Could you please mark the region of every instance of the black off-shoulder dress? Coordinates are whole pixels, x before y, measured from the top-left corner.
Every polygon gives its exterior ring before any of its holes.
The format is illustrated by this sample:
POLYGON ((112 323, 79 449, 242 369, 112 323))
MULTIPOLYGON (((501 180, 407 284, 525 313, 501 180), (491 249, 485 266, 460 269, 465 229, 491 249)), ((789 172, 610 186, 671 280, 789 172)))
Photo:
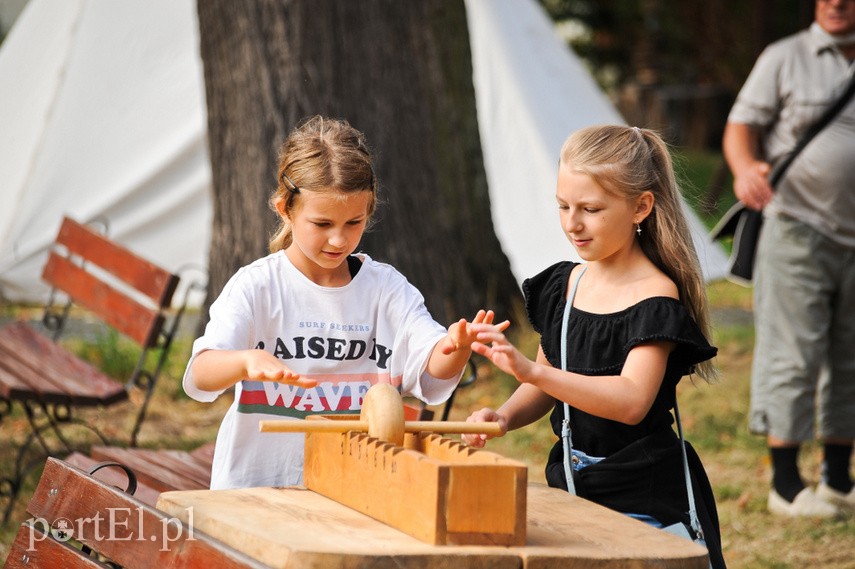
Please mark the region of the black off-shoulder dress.
MULTIPOLYGON (((715 356, 718 350, 711 346, 683 305, 676 299, 653 296, 616 313, 596 314, 572 308, 568 324, 568 369, 597 381, 597 376, 619 375, 632 347, 652 341, 672 341, 677 345, 669 357, 663 381, 649 412, 638 425, 629 425, 591 415, 570 406, 573 447, 589 455, 606 459, 573 473, 576 489, 580 496, 620 512, 650 515, 665 526, 680 521, 688 523, 688 502, 678 437, 672 427, 676 386, 683 376, 691 374, 694 366, 715 356)), ((541 337, 541 347, 550 364, 560 369, 561 330, 570 273, 577 263, 560 262, 522 283, 528 318, 541 337)), ((686 444, 698 511, 713 566, 717 568, 725 566, 721 553, 719 523, 713 494, 701 461, 691 446, 686 444)), ((563 416, 563 402, 556 400, 550 419, 553 431, 559 439, 551 450, 546 467, 547 482, 552 487, 566 488, 560 435, 563 416)))

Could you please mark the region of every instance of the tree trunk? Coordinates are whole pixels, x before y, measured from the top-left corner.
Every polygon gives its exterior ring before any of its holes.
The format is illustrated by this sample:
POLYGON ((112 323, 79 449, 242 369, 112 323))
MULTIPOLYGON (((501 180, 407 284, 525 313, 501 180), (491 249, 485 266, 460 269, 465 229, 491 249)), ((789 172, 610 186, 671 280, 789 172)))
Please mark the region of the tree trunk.
POLYGON ((209 303, 237 268, 263 255, 276 221, 266 202, 275 185, 276 158, 280 143, 299 120, 316 113, 346 119, 366 135, 375 157, 381 187, 377 223, 359 247, 376 259, 393 265, 421 290, 434 317, 445 324, 462 317, 471 318, 478 307, 494 307, 502 319, 519 307, 519 290, 493 228, 477 123, 464 1, 336 0, 206 0, 197 3, 204 66, 214 193, 214 223, 210 257, 209 303))

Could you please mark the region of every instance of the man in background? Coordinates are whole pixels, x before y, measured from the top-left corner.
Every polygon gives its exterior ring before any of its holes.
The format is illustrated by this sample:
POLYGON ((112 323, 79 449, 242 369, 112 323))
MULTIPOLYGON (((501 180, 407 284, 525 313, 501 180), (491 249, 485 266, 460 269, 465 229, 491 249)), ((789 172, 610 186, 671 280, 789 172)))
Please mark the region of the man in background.
POLYGON ((829 517, 844 509, 855 510, 855 492, 850 472, 855 426, 855 101, 851 101, 799 154, 773 192, 767 179, 772 167, 790 152, 802 135, 844 91, 855 69, 855 0, 816 0, 814 23, 806 30, 773 43, 761 54, 741 91, 728 118, 723 140, 724 155, 734 176, 734 193, 747 207, 764 212, 764 224, 756 253, 754 301, 756 340, 752 372, 750 430, 767 436, 773 471, 768 507, 771 512, 782 515, 829 517), (801 443, 814 439, 815 431, 823 442, 823 473, 816 490, 806 485, 800 475, 797 460, 801 443))

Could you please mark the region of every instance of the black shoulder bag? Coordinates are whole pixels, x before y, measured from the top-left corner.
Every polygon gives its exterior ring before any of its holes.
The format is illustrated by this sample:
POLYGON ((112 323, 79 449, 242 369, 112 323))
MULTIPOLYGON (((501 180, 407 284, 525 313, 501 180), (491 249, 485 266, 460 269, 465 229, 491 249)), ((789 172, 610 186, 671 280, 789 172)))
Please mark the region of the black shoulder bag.
MULTIPOLYGON (((748 285, 752 282, 756 247, 763 221, 762 212, 747 208, 742 202, 737 202, 724 215, 711 231, 710 236, 713 241, 733 236, 732 250, 729 262, 728 273, 732 281, 748 285)), ((846 105, 855 93, 855 74, 853 74, 845 91, 803 135, 791 152, 774 167, 769 177, 769 182, 773 190, 788 168, 801 151, 846 105)))

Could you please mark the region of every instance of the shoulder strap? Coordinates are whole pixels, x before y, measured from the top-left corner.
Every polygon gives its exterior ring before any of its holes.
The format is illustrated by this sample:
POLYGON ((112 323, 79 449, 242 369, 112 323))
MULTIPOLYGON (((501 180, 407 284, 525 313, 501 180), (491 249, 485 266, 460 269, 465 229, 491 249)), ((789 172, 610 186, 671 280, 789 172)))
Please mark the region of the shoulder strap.
POLYGON ((704 539, 703 532, 699 520, 693 491, 693 487, 687 458, 687 454, 677 401, 675 393, 674 410, 680 441, 686 486, 688 497, 690 524, 691 528, 699 539, 704 539))
POLYGON ((834 118, 846 105, 855 93, 855 73, 853 73, 845 90, 839 98, 830 106, 826 109, 818 120, 804 133, 790 153, 776 165, 769 177, 769 183, 774 188, 796 157, 813 138, 834 119, 834 118))
MULTIPOLYGON (((573 480, 571 464, 572 440, 572 435, 569 418, 569 405, 563 401, 564 418, 562 422, 562 429, 561 433, 563 445, 564 457, 564 470, 567 483, 568 492, 575 495, 576 494, 575 485, 573 480)), ((569 316, 579 282, 587 267, 583 265, 579 274, 576 278, 569 293, 563 314, 560 340, 561 344, 561 367, 563 371, 567 371, 567 332, 569 316)))

